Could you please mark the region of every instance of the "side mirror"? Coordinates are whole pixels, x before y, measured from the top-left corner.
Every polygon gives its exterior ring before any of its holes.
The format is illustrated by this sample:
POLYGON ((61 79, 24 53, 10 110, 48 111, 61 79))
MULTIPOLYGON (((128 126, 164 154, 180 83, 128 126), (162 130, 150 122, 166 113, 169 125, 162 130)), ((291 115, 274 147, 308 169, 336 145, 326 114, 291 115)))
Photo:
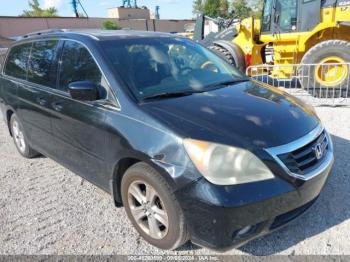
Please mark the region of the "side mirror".
POLYGON ((97 87, 93 82, 89 81, 78 81, 70 83, 68 87, 70 96, 74 99, 82 101, 94 101, 98 99, 98 91, 97 87))

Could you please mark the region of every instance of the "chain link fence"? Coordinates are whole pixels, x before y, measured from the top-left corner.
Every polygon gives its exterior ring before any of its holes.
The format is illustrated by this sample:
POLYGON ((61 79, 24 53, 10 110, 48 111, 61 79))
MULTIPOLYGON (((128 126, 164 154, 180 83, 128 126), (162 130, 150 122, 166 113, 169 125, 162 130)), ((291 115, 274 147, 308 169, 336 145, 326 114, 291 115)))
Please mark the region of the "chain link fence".
POLYGON ((4 62, 6 53, 7 52, 7 48, 0 48, 0 72, 2 67, 2 66, 4 62))
POLYGON ((314 106, 350 106, 350 100, 349 96, 350 90, 349 86, 350 82, 350 63, 329 63, 325 64, 301 64, 279 65, 259 65, 247 67, 246 74, 255 80, 263 84, 280 88, 314 106))

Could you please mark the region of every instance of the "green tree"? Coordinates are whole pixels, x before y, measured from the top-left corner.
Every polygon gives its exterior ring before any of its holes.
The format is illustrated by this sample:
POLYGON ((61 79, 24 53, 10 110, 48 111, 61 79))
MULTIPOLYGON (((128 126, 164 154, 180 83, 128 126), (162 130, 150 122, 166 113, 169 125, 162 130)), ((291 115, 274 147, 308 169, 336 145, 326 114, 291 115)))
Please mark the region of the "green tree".
POLYGON ((29 1, 30 10, 24 10, 22 14, 19 16, 28 17, 56 17, 58 16, 57 11, 58 10, 54 7, 49 8, 45 9, 41 8, 38 0, 33 0, 29 1))
POLYGON ((193 15, 204 13, 209 16, 214 17, 219 17, 227 18, 230 14, 230 9, 232 9, 235 13, 233 18, 237 18, 242 19, 252 16, 256 18, 261 18, 261 16, 263 5, 263 0, 230 0, 232 1, 226 0, 193 0, 193 15))
POLYGON ((107 30, 119 30, 121 29, 119 25, 115 22, 110 20, 107 20, 103 22, 101 26, 102 29, 107 30))
POLYGON ((224 17, 225 18, 229 16, 229 4, 228 0, 220 0, 220 9, 221 17, 224 17))
POLYGON ((254 18, 261 19, 263 6, 264 2, 265 1, 257 0, 250 0, 251 2, 252 7, 253 11, 252 10, 252 15, 254 18))
POLYGON ((195 15, 200 14, 204 12, 204 9, 203 0, 194 0, 193 5, 193 14, 195 15))
POLYGON ((219 12, 220 2, 217 0, 206 0, 204 3, 204 11, 206 14, 207 15, 211 17, 217 17, 219 16, 219 12))
POLYGON ((234 0, 232 3, 232 10, 234 11, 233 16, 233 18, 242 19, 252 16, 253 10, 248 4, 246 0, 234 0))
POLYGON ((193 14, 199 14, 204 13, 209 16, 212 17, 227 17, 229 12, 229 4, 228 0, 195 0, 193 3, 193 14))

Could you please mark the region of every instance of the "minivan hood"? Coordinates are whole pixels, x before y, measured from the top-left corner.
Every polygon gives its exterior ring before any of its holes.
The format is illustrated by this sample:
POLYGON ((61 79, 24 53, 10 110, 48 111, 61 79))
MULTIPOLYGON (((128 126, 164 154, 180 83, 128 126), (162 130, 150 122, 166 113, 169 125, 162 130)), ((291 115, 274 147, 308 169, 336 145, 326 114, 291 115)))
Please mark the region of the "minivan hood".
POLYGON ((198 139, 248 148, 254 147, 267 148, 286 144, 303 136, 318 126, 319 120, 312 108, 294 97, 287 94, 279 89, 261 86, 251 81, 249 81, 202 93, 198 93, 188 96, 176 98, 158 100, 141 104, 143 109, 176 133, 185 138, 189 138, 198 139))

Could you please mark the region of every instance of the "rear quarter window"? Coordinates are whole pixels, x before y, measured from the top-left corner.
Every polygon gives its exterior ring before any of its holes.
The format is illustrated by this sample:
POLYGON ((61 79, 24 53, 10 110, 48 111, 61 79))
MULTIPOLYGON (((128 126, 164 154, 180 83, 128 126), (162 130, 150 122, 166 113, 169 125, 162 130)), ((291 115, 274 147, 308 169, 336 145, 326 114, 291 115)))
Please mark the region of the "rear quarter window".
POLYGON ((28 44, 23 44, 12 47, 10 51, 6 62, 5 69, 5 73, 6 75, 26 80, 27 73, 28 61, 32 44, 30 43, 26 43, 28 44))

